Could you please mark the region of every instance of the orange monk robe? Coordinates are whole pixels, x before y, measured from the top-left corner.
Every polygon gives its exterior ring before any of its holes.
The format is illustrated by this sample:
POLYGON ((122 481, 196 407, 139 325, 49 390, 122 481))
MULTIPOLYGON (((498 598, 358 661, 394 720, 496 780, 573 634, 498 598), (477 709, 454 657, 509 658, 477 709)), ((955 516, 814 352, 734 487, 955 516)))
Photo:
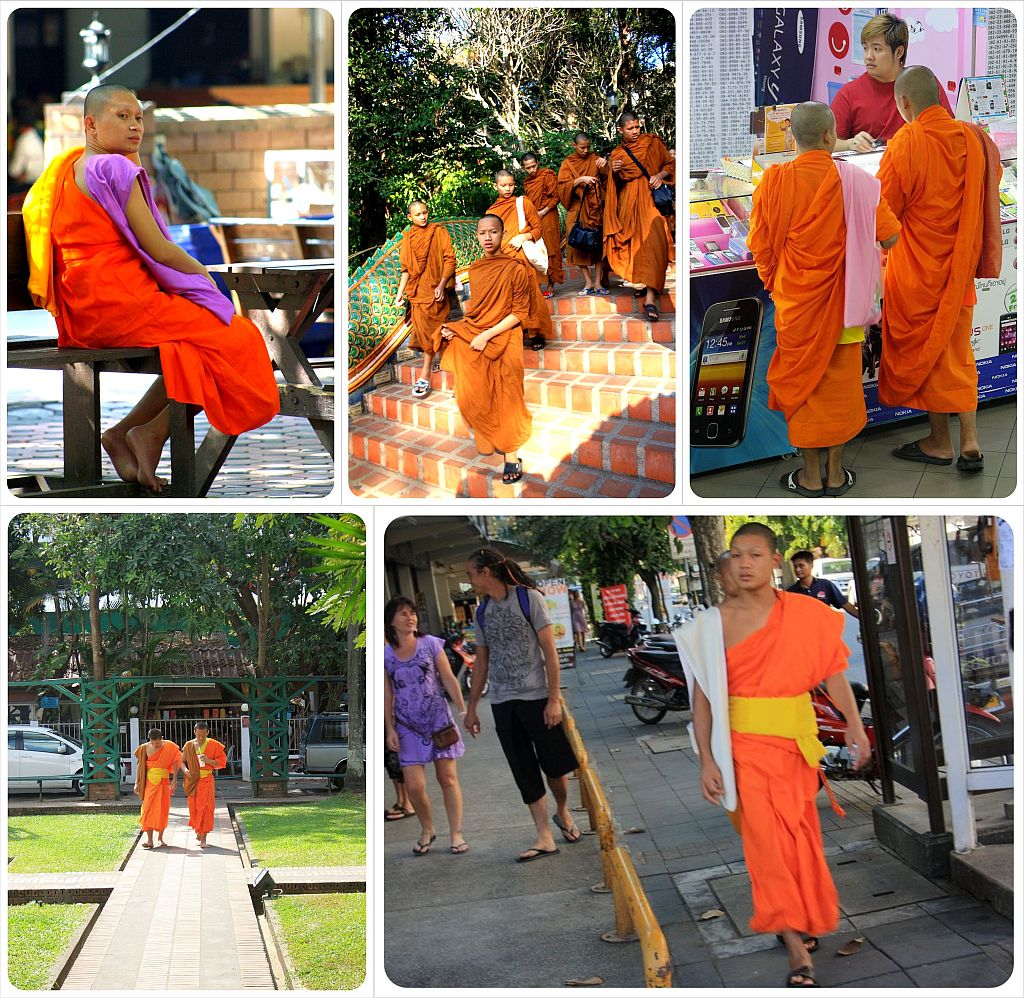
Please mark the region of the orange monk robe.
MULTIPOLYGON (((809 767, 794 739, 732 732, 731 739, 745 861, 751 881, 754 913, 749 925, 753 932, 778 933, 787 928, 819 937, 835 930, 839 914, 837 893, 824 855, 816 798, 820 785, 820 769, 809 767)), ((748 697, 790 697, 806 692, 830 676, 844 670, 849 651, 842 641, 844 615, 802 595, 775 591, 777 601, 764 627, 726 650, 729 695, 748 697)))
POLYGON ((455 275, 456 258, 450 235, 445 227, 436 223, 429 223, 425 226, 411 226, 403 235, 400 251, 401 270, 409 275, 405 295, 411 306, 411 328, 410 345, 419 350, 433 354, 439 350, 440 342, 431 338, 449 317, 450 309, 447 293, 443 294, 440 301, 435 301, 434 292, 437 285, 446 285, 455 275))
MULTIPOLYGON (((622 160, 622 167, 616 173, 609 169, 603 223, 605 256, 612 271, 629 283, 646 286, 660 292, 664 290, 667 268, 674 258, 674 249, 666 220, 654 205, 648 180, 620 144, 608 156, 609 166, 616 160, 622 160)), ((642 132, 629 147, 630 151, 652 176, 671 164, 667 149, 659 137, 642 132)))
MULTIPOLYGON (((577 221, 585 228, 601 230, 603 223, 604 201, 604 188, 607 181, 607 165, 599 170, 596 164, 599 157, 595 152, 583 157, 574 152, 562 162, 558 175, 558 187, 559 197, 566 210, 566 236, 570 233, 577 221), (582 176, 598 177, 598 184, 591 187, 575 186, 575 181, 582 176)), ((603 250, 592 256, 581 252, 566 243, 566 259, 570 266, 593 266, 601 261, 603 250)))
POLYGON ((181 751, 175 743, 165 739, 157 752, 147 756, 147 743, 141 744, 134 754, 137 764, 136 771, 135 792, 142 802, 139 824, 143 831, 163 832, 167 828, 170 805, 170 790, 169 779, 177 767, 181 757, 181 751))
POLYGON ((985 155, 982 144, 965 123, 953 119, 943 107, 929 107, 890 139, 878 171, 883 194, 902 224, 900 241, 888 252, 883 299, 883 340, 879 379, 879 399, 884 403, 934 412, 967 412, 977 408, 977 370, 971 346, 973 307, 977 300, 973 281, 982 249, 985 155))
MULTIPOLYGON (((538 273, 522 251, 508 245, 509 240, 520 233, 515 197, 500 198, 489 207, 487 213, 498 215, 503 221, 502 253, 519 262, 528 278, 531 286, 527 316, 519 316, 524 330, 538 330, 547 341, 553 338, 553 327, 548 300, 541 294, 538 273)), ((528 197, 523 197, 524 216, 530 238, 535 241, 543 237, 542 224, 535 207, 528 197)))
POLYGON ((224 744, 209 737, 203 744, 202 752, 207 758, 207 765, 200 766, 195 740, 191 740, 184 745, 183 753, 185 766, 190 771, 183 783, 189 810, 189 826, 193 828, 200 837, 214 828, 215 790, 214 770, 225 768, 227 762, 224 744))
MULTIPOLYGON (((777 346, 768 369, 769 407, 784 412, 790 443, 795 447, 815 448, 837 446, 850 440, 866 425, 866 410, 861 375, 862 343, 838 343, 843 329, 846 239, 842 186, 837 168, 826 150, 809 150, 793 161, 769 167, 754 194, 748 243, 763 284, 774 300, 777 346)), ((876 238, 883 241, 901 229, 883 197, 876 208, 876 238)))
MULTIPOLYGON (((549 284, 557 284, 564 283, 565 277, 562 264, 561 235, 558 209, 559 197, 557 177, 551 168, 539 168, 537 173, 524 179, 524 194, 533 204, 538 213, 546 209, 551 209, 540 219, 542 230, 542 237, 548 250, 548 271, 546 279, 549 284)), ((544 281, 543 275, 538 274, 538 279, 544 281)))
MULTIPOLYGON (((206 309, 181 296, 162 291, 136 251, 100 205, 81 192, 74 180, 73 165, 78 157, 71 154, 56 177, 50 225, 54 273, 52 286, 59 347, 158 347, 168 398, 202 407, 214 428, 231 436, 264 425, 280 411, 279 394, 271 362, 261 333, 249 319, 235 315, 228 326, 206 309)), ((29 237, 30 215, 26 215, 26 233, 29 237)))
POLYGON ((448 341, 442 355, 441 368, 454 374, 456 403, 464 419, 474 432, 477 449, 481 454, 514 453, 529 439, 532 431, 532 418, 525 405, 522 330, 522 315, 529 307, 531 290, 538 288, 519 263, 510 257, 501 254, 474 262, 469 269, 470 300, 465 308, 465 319, 446 324, 456 335, 448 341), (477 334, 498 324, 512 313, 520 319, 520 324, 492 338, 481 352, 469 346, 477 334))

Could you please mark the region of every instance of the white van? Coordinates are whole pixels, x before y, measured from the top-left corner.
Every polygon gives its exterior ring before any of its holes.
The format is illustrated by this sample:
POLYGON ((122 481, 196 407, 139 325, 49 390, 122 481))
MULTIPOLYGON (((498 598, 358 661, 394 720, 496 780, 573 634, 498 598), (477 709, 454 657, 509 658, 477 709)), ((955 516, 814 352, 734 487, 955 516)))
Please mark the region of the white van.
POLYGON ((852 559, 848 558, 820 558, 813 561, 813 573, 816 578, 825 579, 835 584, 843 595, 847 595, 850 585, 853 581, 852 559))
POLYGON ((43 790, 76 791, 82 794, 83 750, 80 742, 42 727, 27 725, 10 725, 7 730, 8 748, 8 792, 39 792, 39 784, 16 778, 43 777, 43 790), (62 780, 54 777, 68 777, 62 780))

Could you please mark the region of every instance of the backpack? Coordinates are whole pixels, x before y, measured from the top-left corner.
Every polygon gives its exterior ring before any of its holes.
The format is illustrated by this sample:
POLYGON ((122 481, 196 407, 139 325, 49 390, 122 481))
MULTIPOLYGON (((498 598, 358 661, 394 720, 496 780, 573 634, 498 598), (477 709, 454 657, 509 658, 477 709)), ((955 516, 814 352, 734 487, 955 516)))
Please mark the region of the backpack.
MULTIPOLYGON (((520 608, 525 618, 530 625, 533 626, 528 592, 526 587, 517 584, 515 588, 520 608)), ((484 626, 485 611, 491 600, 490 596, 484 596, 481 601, 477 609, 476 616, 477 625, 481 632, 486 637, 484 626)))

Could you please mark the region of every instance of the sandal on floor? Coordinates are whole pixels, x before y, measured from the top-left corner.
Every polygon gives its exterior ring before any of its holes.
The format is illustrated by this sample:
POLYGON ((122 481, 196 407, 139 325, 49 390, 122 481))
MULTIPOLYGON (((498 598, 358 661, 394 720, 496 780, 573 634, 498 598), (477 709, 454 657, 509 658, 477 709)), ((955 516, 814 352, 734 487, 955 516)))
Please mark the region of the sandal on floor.
POLYGON ((660 314, 658 308, 653 304, 645 304, 644 307, 645 318, 649 321, 658 321, 660 318, 660 314))
POLYGON ((593 295, 602 296, 608 296, 610 292, 604 287, 598 287, 600 288, 592 289, 590 293, 593 295))
POLYGON ((551 850, 546 850, 533 847, 516 857, 515 863, 528 863, 544 857, 558 854, 560 850, 557 847, 551 850))
POLYGON ((553 822, 560 830, 565 841, 570 844, 579 842, 582 837, 582 831, 574 824, 567 826, 556 813, 553 818, 553 822))
POLYGON ((785 982, 785 987, 819 987, 813 967, 808 965, 791 970, 787 976, 785 982), (797 978, 804 978, 804 981, 798 981, 797 978))
POLYGON ((450 846, 450 852, 455 855, 465 855, 470 849, 469 843, 465 841, 457 845, 450 846))
MULTIPOLYGON (((818 950, 819 946, 819 941, 818 937, 807 935, 802 937, 802 941, 808 953, 812 954, 818 950)), ((784 939, 781 934, 776 934, 776 938, 781 944, 785 945, 784 939)))
POLYGON ((392 821, 400 820, 412 816, 415 812, 411 810, 407 810, 397 805, 385 809, 385 821, 392 821))
POLYGON ((538 351, 543 349, 546 341, 543 335, 539 333, 532 335, 529 339, 528 344, 531 350, 538 351))
POLYGON ((418 839, 412 850, 415 856, 422 856, 429 852, 431 846, 436 839, 436 835, 435 833, 425 845, 422 841, 418 839))
POLYGON ((426 379, 420 378, 415 383, 412 390, 413 397, 420 399, 424 399, 430 394, 431 388, 430 382, 426 379))
POLYGON ((918 440, 899 445, 891 451, 892 456, 903 460, 926 464, 941 466, 950 466, 953 462, 953 458, 941 458, 927 454, 920 448, 918 440))
POLYGON ((779 483, 782 488, 788 492, 799 495, 806 498, 818 498, 825 495, 825 487, 815 490, 809 489, 800 484, 799 479, 799 470, 794 470, 785 474, 779 479, 779 483))
POLYGON ((550 299, 554 297, 554 293, 551 289, 547 291, 541 291, 542 296, 546 299, 550 299))
POLYGON ((510 485, 522 480, 522 460, 513 462, 507 461, 504 464, 501 480, 503 484, 510 485))
POLYGON ((957 459, 956 464, 957 469, 962 472, 973 473, 984 471, 984 454, 977 457, 969 457, 961 454, 957 459))
POLYGON ((583 288, 577 292, 576 297, 584 297, 590 295, 594 293, 592 289, 587 288, 583 288))
POLYGON ((841 485, 834 487, 825 485, 824 490, 824 496, 829 497, 837 497, 846 494, 855 483, 857 479, 856 472, 844 467, 841 470, 844 477, 844 481, 841 485))

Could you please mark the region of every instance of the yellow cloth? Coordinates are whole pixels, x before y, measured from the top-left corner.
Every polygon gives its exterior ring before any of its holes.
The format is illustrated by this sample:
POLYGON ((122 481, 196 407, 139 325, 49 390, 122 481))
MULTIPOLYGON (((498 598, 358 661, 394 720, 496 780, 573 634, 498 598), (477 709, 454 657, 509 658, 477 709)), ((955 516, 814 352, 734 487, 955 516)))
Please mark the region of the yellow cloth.
POLYGON ((51 226, 56 193, 61 189, 65 171, 84 152, 84 147, 75 147, 55 157, 46 167, 26 196, 22 211, 24 221, 27 255, 30 273, 28 284, 29 291, 35 304, 57 316, 57 306, 53 283, 53 257, 51 235, 51 226))
POLYGON ((163 768, 147 766, 146 777, 149 784, 157 785, 163 780, 169 778, 169 771, 163 768))
POLYGON ((808 766, 818 768, 826 750, 817 737, 817 725, 813 706, 807 692, 790 697, 751 697, 729 696, 730 726, 732 731, 747 734, 771 736, 794 739, 808 766))
POLYGON ((844 327, 838 340, 839 344, 862 343, 865 338, 863 326, 854 326, 852 327, 844 327))
MULTIPOLYGON (((201 767, 199 771, 199 778, 208 778, 212 776, 213 770, 210 768, 205 768, 201 767)), ((205 750, 209 740, 208 738, 199 747, 198 752, 199 756, 205 754, 205 750)))

